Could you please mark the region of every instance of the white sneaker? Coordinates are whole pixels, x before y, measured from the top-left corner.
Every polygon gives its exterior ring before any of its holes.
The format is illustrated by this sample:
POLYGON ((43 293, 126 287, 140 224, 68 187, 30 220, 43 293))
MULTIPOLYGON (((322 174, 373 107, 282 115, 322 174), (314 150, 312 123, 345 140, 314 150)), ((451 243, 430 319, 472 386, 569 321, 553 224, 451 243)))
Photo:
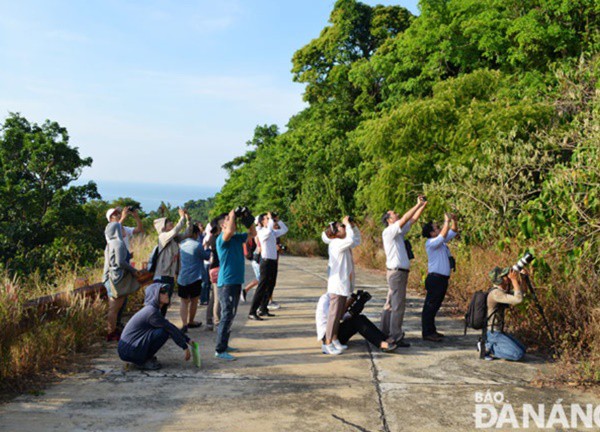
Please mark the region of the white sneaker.
POLYGON ((347 345, 340 344, 342 343, 338 340, 333 340, 332 343, 335 347, 337 350, 342 351, 349 349, 347 345))
POLYGON ((271 310, 276 310, 280 309, 280 305, 276 302, 273 301, 268 304, 267 308, 271 310))
POLYGON ((333 344, 328 344, 330 345, 322 345, 322 349, 324 354, 334 355, 338 355, 342 354, 342 351, 337 349, 333 344))

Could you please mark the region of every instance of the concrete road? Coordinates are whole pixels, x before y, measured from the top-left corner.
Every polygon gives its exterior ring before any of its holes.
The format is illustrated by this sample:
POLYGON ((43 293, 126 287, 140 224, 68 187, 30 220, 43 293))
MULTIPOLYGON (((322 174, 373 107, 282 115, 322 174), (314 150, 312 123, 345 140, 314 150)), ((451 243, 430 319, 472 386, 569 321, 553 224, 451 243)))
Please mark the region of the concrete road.
MULTIPOLYGON (((165 367, 156 373, 127 369, 116 354, 115 344, 108 345, 103 355, 94 360, 91 370, 70 377, 50 387, 40 396, 24 395, 0 407, 0 431, 398 431, 475 430, 476 393, 489 391, 512 405, 521 427, 522 404, 545 404, 545 419, 558 398, 566 408, 574 403, 600 405, 592 395, 571 391, 533 388, 529 383, 547 364, 541 359, 531 356, 523 363, 479 361, 475 347, 477 334, 463 335, 462 322, 442 314, 437 327, 447 335, 445 343, 437 344, 420 340, 420 310, 423 300, 411 292, 405 322, 410 348, 399 349, 394 354, 382 354, 358 336, 351 340, 349 350, 341 356, 323 356, 315 336, 314 311, 317 299, 325 290, 326 261, 315 258, 282 257, 275 296, 282 306, 275 317, 263 322, 247 321, 248 304, 241 304, 232 333, 231 345, 239 349, 236 362, 224 362, 213 358, 215 334, 202 328, 190 330, 190 336, 200 342, 203 363, 201 370, 183 361, 183 351, 170 341, 157 356, 165 367)), ((368 290, 374 295, 365 312, 376 324, 387 290, 383 274, 359 269, 357 277, 359 288, 368 290)), ((169 318, 178 325, 178 303, 169 311, 169 318)), ((504 423, 500 429, 511 430, 511 423, 504 423)), ((199 317, 204 322, 203 307, 199 317)))

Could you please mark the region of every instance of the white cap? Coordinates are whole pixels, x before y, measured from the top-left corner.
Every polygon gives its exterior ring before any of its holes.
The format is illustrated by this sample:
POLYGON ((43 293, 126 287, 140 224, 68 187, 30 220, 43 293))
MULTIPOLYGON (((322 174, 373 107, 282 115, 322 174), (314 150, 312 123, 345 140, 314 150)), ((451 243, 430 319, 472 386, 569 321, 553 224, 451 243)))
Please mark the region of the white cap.
POLYGON ((121 208, 119 207, 115 207, 117 208, 110 208, 106 213, 106 217, 108 221, 109 223, 111 218, 111 217, 115 211, 121 211, 121 208))

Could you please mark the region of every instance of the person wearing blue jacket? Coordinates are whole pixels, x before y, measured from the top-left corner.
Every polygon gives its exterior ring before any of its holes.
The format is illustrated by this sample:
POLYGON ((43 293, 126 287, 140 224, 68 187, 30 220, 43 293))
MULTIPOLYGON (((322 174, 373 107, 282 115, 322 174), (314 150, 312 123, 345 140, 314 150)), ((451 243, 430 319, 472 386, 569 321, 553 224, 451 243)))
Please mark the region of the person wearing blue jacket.
POLYGON ((193 342, 179 329, 161 315, 161 307, 169 303, 169 284, 159 283, 153 283, 146 288, 145 295, 144 307, 129 320, 122 333, 118 346, 119 357, 124 361, 132 363, 142 370, 157 370, 162 367, 155 355, 170 338, 185 351, 185 361, 190 360, 191 354, 188 344, 193 342))
POLYGON ((200 327, 202 323, 194 321, 197 310, 199 299, 201 295, 203 280, 208 277, 205 271, 204 260, 210 259, 210 249, 204 249, 200 237, 200 230, 197 225, 193 225, 191 237, 185 239, 179 244, 180 252, 180 269, 177 281, 178 285, 178 294, 181 300, 180 311, 180 315, 182 322, 182 331, 187 332, 188 328, 195 328, 200 327))

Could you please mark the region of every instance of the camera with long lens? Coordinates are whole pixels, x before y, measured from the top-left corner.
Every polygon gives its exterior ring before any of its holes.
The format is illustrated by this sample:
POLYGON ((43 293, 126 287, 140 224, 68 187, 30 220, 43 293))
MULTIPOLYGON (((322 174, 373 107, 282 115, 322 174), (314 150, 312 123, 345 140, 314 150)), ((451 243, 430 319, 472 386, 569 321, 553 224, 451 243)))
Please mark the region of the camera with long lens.
POLYGON ((519 272, 521 271, 527 266, 534 260, 534 256, 531 253, 527 252, 523 257, 518 260, 518 261, 512 268, 514 271, 519 272))
POLYGON ((352 294, 352 297, 356 299, 348 309, 348 313, 350 313, 354 317, 359 316, 363 310, 365 305, 372 297, 370 293, 366 291, 362 290, 358 290, 355 294, 352 294))
POLYGON ((250 228, 254 222, 254 217, 248 208, 244 206, 238 206, 234 211, 236 218, 240 218, 240 219, 242 223, 246 228, 250 228))

